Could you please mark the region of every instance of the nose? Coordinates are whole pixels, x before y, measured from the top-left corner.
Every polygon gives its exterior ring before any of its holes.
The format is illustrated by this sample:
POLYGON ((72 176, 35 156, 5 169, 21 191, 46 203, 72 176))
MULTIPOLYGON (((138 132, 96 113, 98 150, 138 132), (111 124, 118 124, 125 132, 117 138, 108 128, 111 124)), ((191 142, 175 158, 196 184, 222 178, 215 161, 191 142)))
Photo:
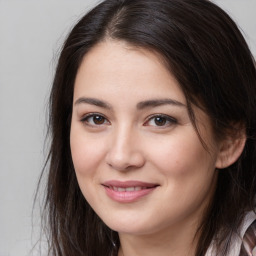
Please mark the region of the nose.
POLYGON ((106 157, 106 161, 109 166, 114 169, 120 171, 126 171, 142 167, 145 163, 145 158, 143 152, 143 146, 136 133, 130 129, 124 128, 117 131, 113 131, 111 138, 111 142, 106 157))

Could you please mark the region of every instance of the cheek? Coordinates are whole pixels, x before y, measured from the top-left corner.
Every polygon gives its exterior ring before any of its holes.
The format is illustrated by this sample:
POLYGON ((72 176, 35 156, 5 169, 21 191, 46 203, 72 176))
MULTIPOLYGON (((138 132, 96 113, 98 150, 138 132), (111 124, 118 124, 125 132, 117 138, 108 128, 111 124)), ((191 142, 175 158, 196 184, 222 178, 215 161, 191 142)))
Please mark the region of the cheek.
POLYGON ((195 134, 186 136, 179 136, 178 133, 176 137, 175 134, 171 139, 165 138, 161 141, 161 140, 156 143, 154 143, 154 147, 147 146, 152 149, 151 156, 154 160, 153 160, 156 165, 159 165, 160 169, 165 170, 169 170, 173 172, 173 173, 182 174, 193 171, 194 167, 198 166, 200 169, 207 166, 208 164, 211 165, 210 156, 203 147, 201 143, 195 134))
POLYGON ((179 192, 189 197, 191 192, 194 193, 200 193, 208 190, 211 185, 215 170, 215 156, 208 153, 203 147, 194 131, 185 133, 187 136, 177 134, 171 138, 160 141, 155 147, 152 147, 151 158, 152 163, 157 170, 163 175, 166 184, 168 184, 168 188, 175 192, 179 192))
POLYGON ((161 211, 173 216, 179 216, 182 218, 197 211, 197 209, 201 209, 210 199, 210 197, 214 190, 215 176, 214 159, 205 151, 197 137, 186 137, 186 138, 177 136, 175 139, 169 140, 172 142, 162 141, 158 147, 154 147, 154 152, 152 152, 152 163, 159 173, 163 176, 164 180, 165 189, 161 197, 170 203, 162 207, 161 211))
POLYGON ((70 140, 71 152, 74 168, 78 183, 82 193, 90 205, 93 205, 95 195, 94 190, 98 186, 97 182, 97 178, 99 167, 100 166, 103 153, 103 144, 98 142, 98 140, 93 139, 78 128, 72 127, 70 136, 70 140))
POLYGON ((70 139, 71 153, 74 166, 76 173, 83 176, 91 175, 94 171, 96 167, 99 163, 102 158, 103 152, 103 144, 98 141, 100 140, 96 140, 85 134, 78 128, 74 127, 73 126, 71 130, 70 139))

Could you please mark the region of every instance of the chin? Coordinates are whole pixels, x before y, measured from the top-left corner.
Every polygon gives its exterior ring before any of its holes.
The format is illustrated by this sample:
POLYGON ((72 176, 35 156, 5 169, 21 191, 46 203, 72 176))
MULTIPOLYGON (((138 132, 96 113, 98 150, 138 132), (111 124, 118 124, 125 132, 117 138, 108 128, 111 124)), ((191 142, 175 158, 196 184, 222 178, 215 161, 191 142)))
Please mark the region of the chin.
POLYGON ((145 220, 141 221, 137 219, 128 221, 121 220, 123 221, 118 221, 112 222, 114 221, 104 223, 111 229, 119 233, 120 234, 135 235, 147 235, 151 234, 156 233, 159 231, 159 227, 162 225, 157 224, 155 225, 151 222, 153 221, 145 220))

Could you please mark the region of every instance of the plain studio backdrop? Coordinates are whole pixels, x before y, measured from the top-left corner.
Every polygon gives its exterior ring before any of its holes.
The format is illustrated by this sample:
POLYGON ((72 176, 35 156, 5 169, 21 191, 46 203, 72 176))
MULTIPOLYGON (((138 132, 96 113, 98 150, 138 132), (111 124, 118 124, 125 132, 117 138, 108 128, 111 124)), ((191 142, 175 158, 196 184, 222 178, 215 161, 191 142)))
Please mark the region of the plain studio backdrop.
MULTIPOLYGON (((93 0, 46 0, 42 1, 30 0, 0 0, 0 256, 16 256, 39 255, 38 248, 31 251, 39 236, 39 227, 40 219, 38 202, 36 202, 32 220, 33 201, 38 179, 46 157, 47 149, 47 144, 45 144, 47 103, 55 66, 61 45, 70 29, 80 17, 99 1, 93 0)), ((225 9, 239 25, 255 57, 256 55, 256 20, 255 16, 256 0, 216 0, 215 2, 225 9)))

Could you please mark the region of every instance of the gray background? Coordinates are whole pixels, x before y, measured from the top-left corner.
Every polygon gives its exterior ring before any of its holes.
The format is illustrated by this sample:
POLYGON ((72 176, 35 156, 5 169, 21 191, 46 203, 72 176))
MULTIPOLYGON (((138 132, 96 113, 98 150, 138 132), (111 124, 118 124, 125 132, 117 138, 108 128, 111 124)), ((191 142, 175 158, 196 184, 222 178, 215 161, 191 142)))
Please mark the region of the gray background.
MULTIPOLYGON (((92 0, 46 0, 42 1, 30 0, 0 0, 0 256, 15 256, 38 255, 37 249, 31 252, 32 247, 38 238, 40 218, 38 202, 35 207, 34 216, 32 221, 32 213, 33 199, 38 178, 46 156, 46 151, 44 141, 46 130, 46 118, 47 100, 60 46, 71 27, 85 11, 89 10, 98 1, 92 0)), ((256 55, 256 20, 255 16, 256 0, 217 0, 216 2, 226 10, 240 26, 248 43, 254 55, 256 55)))

